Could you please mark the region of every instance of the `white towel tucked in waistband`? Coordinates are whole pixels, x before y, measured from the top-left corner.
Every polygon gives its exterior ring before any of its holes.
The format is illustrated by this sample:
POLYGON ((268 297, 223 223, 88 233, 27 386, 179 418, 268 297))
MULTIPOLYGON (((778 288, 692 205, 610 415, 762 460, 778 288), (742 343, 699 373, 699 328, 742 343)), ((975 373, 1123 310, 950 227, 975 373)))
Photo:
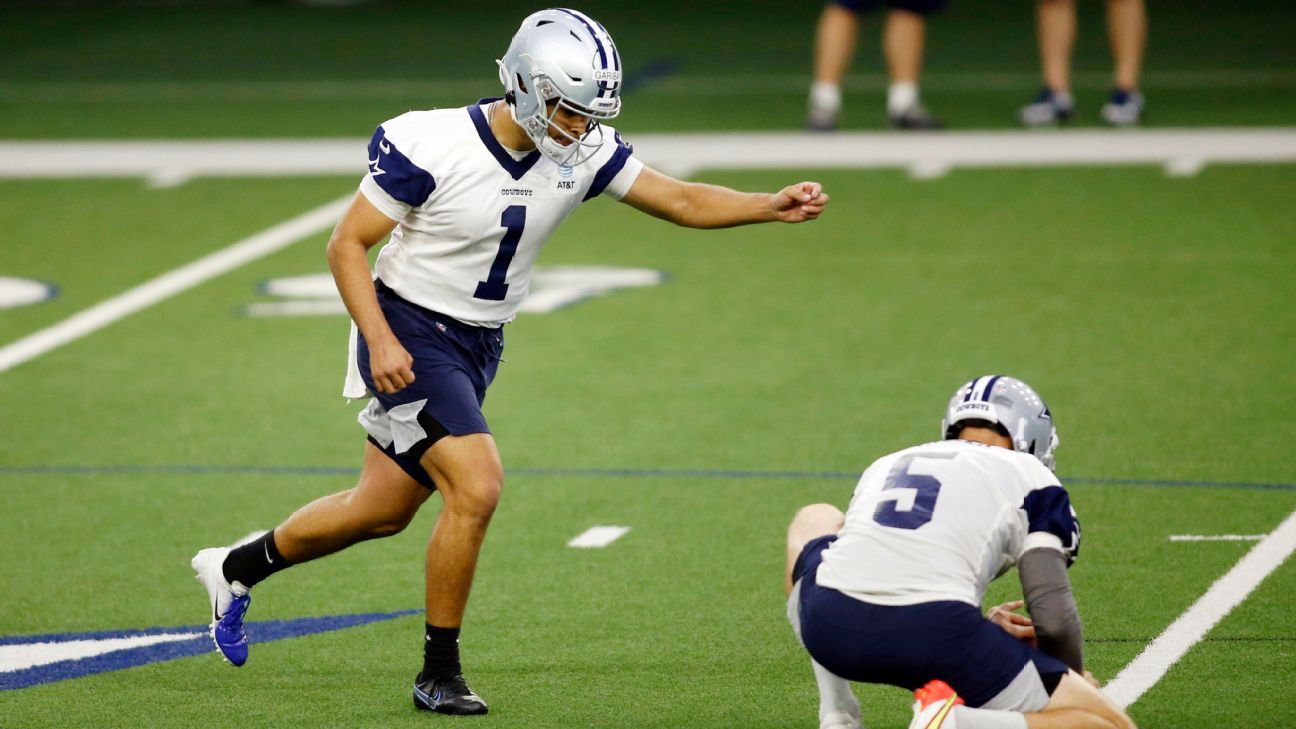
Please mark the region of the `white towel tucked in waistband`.
POLYGON ((351 320, 349 338, 347 371, 342 395, 349 400, 354 399, 366 398, 371 396, 364 382, 359 370, 356 352, 358 340, 358 330, 355 323, 351 320))

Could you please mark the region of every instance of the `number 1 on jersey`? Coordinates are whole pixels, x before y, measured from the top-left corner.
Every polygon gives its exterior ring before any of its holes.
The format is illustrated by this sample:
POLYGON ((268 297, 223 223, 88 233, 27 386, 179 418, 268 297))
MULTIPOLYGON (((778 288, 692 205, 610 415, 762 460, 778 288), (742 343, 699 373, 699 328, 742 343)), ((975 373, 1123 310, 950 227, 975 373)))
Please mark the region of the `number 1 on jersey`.
POLYGON ((499 250, 490 270, 486 281, 479 282, 473 297, 486 300, 501 301, 506 297, 508 285, 505 281, 510 264, 515 255, 525 226, 526 208, 520 205, 506 207, 501 216, 501 225, 507 230, 501 241, 499 250))

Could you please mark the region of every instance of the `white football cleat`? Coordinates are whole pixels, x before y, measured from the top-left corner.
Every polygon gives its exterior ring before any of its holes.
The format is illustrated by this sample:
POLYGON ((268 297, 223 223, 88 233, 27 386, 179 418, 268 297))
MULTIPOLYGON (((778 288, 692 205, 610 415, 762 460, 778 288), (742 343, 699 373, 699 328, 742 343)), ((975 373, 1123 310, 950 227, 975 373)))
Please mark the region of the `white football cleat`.
POLYGON ((862 729, 862 726, 857 715, 853 715, 847 711, 838 709, 831 711, 820 717, 820 729, 862 729))
POLYGON ((228 662, 237 667, 245 664, 248 654, 248 640, 243 627, 243 619, 250 602, 249 589, 238 582, 230 583, 224 578, 223 563, 231 550, 225 546, 200 550, 190 562, 197 579, 207 590, 211 606, 210 634, 217 649, 228 662))

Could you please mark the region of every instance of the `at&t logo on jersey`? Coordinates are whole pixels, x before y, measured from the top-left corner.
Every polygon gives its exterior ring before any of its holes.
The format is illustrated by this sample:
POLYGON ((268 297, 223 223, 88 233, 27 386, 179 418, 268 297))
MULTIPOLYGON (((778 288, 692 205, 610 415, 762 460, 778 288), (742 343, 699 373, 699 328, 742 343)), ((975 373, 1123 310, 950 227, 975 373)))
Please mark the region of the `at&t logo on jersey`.
POLYGON ((572 179, 574 174, 573 167, 567 164, 559 164, 557 167, 559 174, 563 179, 557 181, 557 189, 564 191, 572 191, 576 189, 576 182, 572 179))

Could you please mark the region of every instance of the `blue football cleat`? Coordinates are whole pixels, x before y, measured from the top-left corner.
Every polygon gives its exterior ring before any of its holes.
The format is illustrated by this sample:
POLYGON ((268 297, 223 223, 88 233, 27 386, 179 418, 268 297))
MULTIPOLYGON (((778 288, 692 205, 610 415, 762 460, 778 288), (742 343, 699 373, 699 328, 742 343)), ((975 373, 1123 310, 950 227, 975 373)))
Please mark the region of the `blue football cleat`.
POLYGON ((191 562, 197 579, 207 590, 212 607, 210 632, 214 645, 227 662, 237 667, 246 664, 249 642, 242 623, 250 603, 249 589, 237 582, 228 583, 223 575, 223 563, 230 550, 226 548, 210 548, 199 551, 191 562))

